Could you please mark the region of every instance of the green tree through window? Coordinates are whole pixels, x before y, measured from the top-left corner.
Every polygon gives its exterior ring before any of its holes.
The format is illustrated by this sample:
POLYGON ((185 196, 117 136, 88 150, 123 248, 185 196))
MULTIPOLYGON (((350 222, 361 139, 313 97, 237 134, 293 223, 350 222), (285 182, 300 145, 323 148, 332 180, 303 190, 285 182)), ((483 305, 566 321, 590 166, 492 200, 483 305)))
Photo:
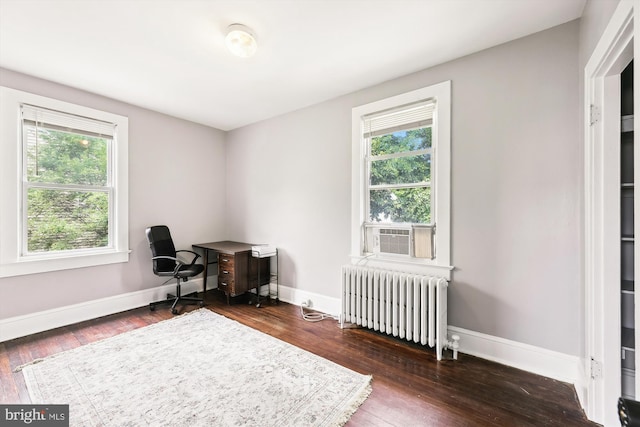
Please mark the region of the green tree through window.
POLYGON ((430 126, 417 129, 399 131, 379 136, 371 137, 370 142, 370 151, 371 155, 369 193, 370 202, 369 213, 371 222, 382 222, 430 224, 431 220, 431 155, 432 129, 430 126))
POLYGON ((27 163, 27 251, 31 253, 38 252, 70 250, 105 247, 109 245, 109 198, 107 162, 108 146, 110 139, 67 132, 28 125, 23 127, 27 137, 26 151, 27 163))

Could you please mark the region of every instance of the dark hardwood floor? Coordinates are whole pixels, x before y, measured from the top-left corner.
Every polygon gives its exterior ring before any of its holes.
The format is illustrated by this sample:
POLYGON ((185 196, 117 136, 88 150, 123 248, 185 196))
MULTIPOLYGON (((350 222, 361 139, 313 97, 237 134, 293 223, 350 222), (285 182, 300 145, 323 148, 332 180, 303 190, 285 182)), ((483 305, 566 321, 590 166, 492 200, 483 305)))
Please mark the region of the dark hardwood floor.
MULTIPOLYGON (((340 329, 336 321, 307 322, 301 318, 299 307, 285 303, 264 305, 260 308, 240 302, 227 306, 224 298, 214 290, 207 294, 207 308, 361 373, 373 375, 373 390, 370 396, 349 421, 348 426, 597 426, 587 420, 579 405, 572 385, 460 353, 457 361, 445 360, 438 362, 432 349, 416 345, 365 329, 340 329)), ((16 367, 30 361, 115 335, 172 317, 169 309, 161 306, 153 313, 145 307, 5 342, 0 344, 0 403, 30 403, 22 374, 13 372, 16 367)), ((186 310, 193 310, 198 307, 192 306, 186 310)))

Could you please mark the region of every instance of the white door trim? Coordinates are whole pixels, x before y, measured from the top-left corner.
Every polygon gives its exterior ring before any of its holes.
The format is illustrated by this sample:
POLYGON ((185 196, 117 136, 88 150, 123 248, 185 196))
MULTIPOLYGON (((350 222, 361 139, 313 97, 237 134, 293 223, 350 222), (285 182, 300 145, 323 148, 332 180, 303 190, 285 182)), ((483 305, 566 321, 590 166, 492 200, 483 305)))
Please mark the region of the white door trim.
MULTIPOLYGON (((588 418, 604 425, 619 425, 616 403, 621 391, 620 366, 620 204, 619 151, 620 107, 619 74, 634 56, 635 14, 639 13, 640 0, 621 0, 608 25, 585 68, 584 82, 584 256, 585 308, 585 367, 592 367, 592 359, 602 370, 592 378, 592 372, 585 372, 587 387, 584 405, 588 418)), ((639 211, 636 197, 636 218, 639 211)), ((638 97, 634 98, 637 111, 638 97)), ((640 305, 636 302, 636 311, 640 305)))

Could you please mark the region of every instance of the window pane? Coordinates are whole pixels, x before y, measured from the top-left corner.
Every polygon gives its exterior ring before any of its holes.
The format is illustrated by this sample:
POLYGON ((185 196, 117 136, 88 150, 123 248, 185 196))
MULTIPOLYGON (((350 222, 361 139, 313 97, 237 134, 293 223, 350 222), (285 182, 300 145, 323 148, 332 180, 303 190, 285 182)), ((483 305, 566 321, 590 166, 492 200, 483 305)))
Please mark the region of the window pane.
POLYGON ((27 181, 32 182, 66 184, 94 185, 103 186, 107 184, 107 146, 109 139, 88 136, 41 128, 25 125, 24 129, 27 137, 27 181))
POLYGON ((370 179, 370 185, 395 184, 428 183, 431 178, 431 154, 423 154, 425 155, 411 156, 373 161, 371 162, 370 179))
POLYGON ((421 188, 413 188, 386 190, 370 190, 370 222, 410 223, 431 224, 431 188, 419 187, 421 188))
POLYGON ((371 147, 371 153, 373 156, 389 154, 426 149, 431 147, 431 141, 432 131, 431 127, 423 127, 423 128, 399 131, 389 134, 374 137, 370 139, 371 147))
POLYGON ((28 190, 27 227, 27 251, 32 253, 39 252, 108 247, 108 194, 104 192, 72 191, 48 189, 32 188, 28 190))

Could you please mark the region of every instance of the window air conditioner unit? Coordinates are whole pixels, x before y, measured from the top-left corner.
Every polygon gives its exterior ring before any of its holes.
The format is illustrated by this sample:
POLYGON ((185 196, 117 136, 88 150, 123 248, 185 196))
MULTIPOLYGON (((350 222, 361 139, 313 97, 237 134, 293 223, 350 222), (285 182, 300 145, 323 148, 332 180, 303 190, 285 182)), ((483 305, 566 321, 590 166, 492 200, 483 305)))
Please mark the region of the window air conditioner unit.
POLYGON ((390 254, 411 255, 411 228, 373 228, 373 252, 376 253, 390 254))
POLYGON ((434 226, 428 225, 409 224, 398 226, 370 226, 366 227, 366 250, 371 253, 378 254, 390 254, 410 256, 416 258, 433 259, 434 255, 434 235, 435 231, 434 226))

